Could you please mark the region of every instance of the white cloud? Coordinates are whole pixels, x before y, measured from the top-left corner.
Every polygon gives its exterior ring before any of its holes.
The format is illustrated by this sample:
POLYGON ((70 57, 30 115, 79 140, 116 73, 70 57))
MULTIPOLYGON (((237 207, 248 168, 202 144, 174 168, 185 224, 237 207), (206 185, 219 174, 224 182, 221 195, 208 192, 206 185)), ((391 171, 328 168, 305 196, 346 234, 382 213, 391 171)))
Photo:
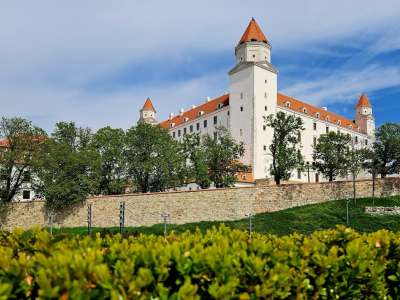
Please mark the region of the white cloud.
MULTIPOLYGON (((98 127, 108 124, 125 127, 136 121, 137 111, 145 97, 153 96, 161 116, 166 116, 171 109, 176 110, 206 96, 212 96, 227 90, 227 69, 198 78, 156 86, 122 86, 121 90, 101 93, 89 90, 85 86, 99 78, 104 78, 127 66, 165 60, 164 68, 170 63, 180 62, 185 68, 184 57, 194 53, 200 53, 212 55, 226 51, 233 56, 233 48, 251 17, 255 16, 271 41, 274 51, 311 49, 327 40, 332 41, 347 39, 348 43, 354 42, 352 38, 385 32, 379 41, 372 41, 377 46, 364 54, 369 57, 400 46, 399 34, 393 29, 400 15, 400 2, 396 0, 360 0, 327 2, 315 0, 289 1, 210 1, 132 1, 80 0, 60 1, 44 0, 30 1, 14 0, 0 3, 0 115, 23 115, 31 118, 48 129, 58 120, 75 120, 82 124, 98 127)), ((324 88, 325 92, 315 92, 318 88, 336 81, 333 77, 320 82, 298 83, 290 88, 294 96, 303 95, 314 99, 331 98, 342 93, 348 95, 350 91, 337 92, 330 88, 324 88)), ((343 80, 352 80, 350 68, 339 73, 343 80)), ((381 70, 385 72, 396 75, 395 69, 381 70)), ((361 87, 361 83, 345 84, 356 88, 361 87)), ((370 85, 379 87, 386 86, 382 79, 382 83, 370 85)), ((328 49, 313 49, 327 53, 328 49)))

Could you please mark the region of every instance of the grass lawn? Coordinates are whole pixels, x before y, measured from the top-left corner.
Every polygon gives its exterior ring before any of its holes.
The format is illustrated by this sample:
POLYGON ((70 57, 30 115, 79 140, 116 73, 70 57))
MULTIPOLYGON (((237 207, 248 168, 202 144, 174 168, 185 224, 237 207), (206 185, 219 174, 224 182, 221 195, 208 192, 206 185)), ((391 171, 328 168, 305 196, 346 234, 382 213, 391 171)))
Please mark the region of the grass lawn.
MULTIPOLYGON (((253 220, 253 227, 255 231, 262 233, 270 233, 280 235, 286 235, 295 232, 307 234, 311 233, 316 230, 333 228, 338 224, 346 225, 346 200, 338 200, 319 204, 309 205, 276 212, 257 214, 253 220)), ((352 200, 349 201, 350 221, 349 226, 361 232, 369 232, 381 229, 385 229, 396 231, 400 231, 400 216, 372 216, 364 213, 364 206, 372 206, 374 201, 376 206, 400 206, 400 196, 394 197, 357 199, 356 203, 352 200)), ((205 230, 213 226, 224 224, 229 227, 238 229, 247 230, 249 225, 248 219, 244 219, 236 221, 212 222, 206 222, 192 223, 181 225, 167 224, 167 230, 170 231, 180 232, 188 230, 193 231, 197 228, 201 230, 205 230)), ((164 228, 163 223, 148 227, 133 227, 125 228, 124 232, 128 234, 163 234, 164 228)), ((61 233, 76 234, 87 234, 87 228, 83 227, 76 228, 65 228, 52 230, 57 234, 61 233)), ((91 232, 111 233, 115 233, 119 232, 119 228, 93 228, 91 232)))

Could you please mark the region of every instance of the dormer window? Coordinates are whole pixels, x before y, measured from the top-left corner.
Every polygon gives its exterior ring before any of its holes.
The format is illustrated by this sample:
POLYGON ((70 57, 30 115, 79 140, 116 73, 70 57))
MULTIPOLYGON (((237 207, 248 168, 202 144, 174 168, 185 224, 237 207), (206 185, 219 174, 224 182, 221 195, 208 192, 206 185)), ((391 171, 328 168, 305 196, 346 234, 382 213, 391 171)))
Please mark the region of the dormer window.
POLYGON ((187 118, 186 116, 184 119, 184 122, 188 122, 189 120, 188 116, 187 118))
POLYGON ((198 116, 202 116, 204 113, 204 111, 199 111, 198 114, 198 116))
POLYGON ((318 118, 319 120, 320 116, 320 113, 317 112, 316 114, 316 118, 318 118))
POLYGON ((224 104, 223 106, 223 103, 219 103, 217 109, 219 109, 223 108, 224 104))
POLYGON ((329 122, 330 120, 329 116, 326 116, 325 120, 329 122))
POLYGON ((291 107, 291 104, 288 100, 285 104, 286 107, 289 108, 291 107))
POLYGON ((307 114, 308 112, 306 108, 303 108, 303 113, 307 114))
POLYGON ((337 122, 337 125, 341 125, 341 120, 337 120, 336 124, 337 122))
POLYGON ((173 128, 175 125, 175 123, 170 123, 170 128, 173 128))

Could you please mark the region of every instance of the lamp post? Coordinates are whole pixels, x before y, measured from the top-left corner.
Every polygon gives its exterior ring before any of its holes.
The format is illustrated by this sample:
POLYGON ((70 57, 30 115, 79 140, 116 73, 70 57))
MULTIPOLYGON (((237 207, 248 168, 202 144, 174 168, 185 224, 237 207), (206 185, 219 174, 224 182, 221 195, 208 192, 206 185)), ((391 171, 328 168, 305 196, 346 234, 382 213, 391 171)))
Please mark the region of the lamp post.
POLYGON ((307 169, 308 183, 310 183, 310 164, 308 160, 306 164, 307 165, 307 169))
POLYGON ((168 235, 167 234, 167 220, 170 216, 170 214, 168 213, 162 213, 161 216, 163 220, 164 226, 164 236, 168 235))

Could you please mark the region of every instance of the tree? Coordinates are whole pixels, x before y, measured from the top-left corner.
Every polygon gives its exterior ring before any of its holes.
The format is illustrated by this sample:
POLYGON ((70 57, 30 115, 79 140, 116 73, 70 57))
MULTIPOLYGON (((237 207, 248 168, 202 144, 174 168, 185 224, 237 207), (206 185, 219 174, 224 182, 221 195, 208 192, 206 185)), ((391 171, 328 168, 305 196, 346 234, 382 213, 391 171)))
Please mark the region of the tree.
POLYGON ((380 166, 380 162, 378 157, 374 149, 364 149, 364 153, 365 159, 363 163, 363 169, 368 171, 371 174, 372 178, 373 187, 372 188, 372 197, 375 197, 375 186, 376 178, 379 173, 380 166))
POLYGON ((332 132, 321 135, 318 140, 316 145, 314 147, 313 157, 314 161, 313 165, 316 171, 320 173, 331 182, 336 179, 336 177, 341 175, 345 176, 347 172, 348 161, 347 160, 350 149, 351 141, 351 137, 347 134, 332 132))
POLYGON ((355 182, 357 177, 362 169, 363 169, 364 163, 366 159, 366 151, 363 149, 357 149, 353 147, 352 148, 348 148, 348 152, 346 155, 346 167, 345 167, 352 176, 353 188, 353 198, 355 202, 356 200, 356 186, 355 182))
POLYGON ((111 195, 124 193, 127 186, 126 167, 126 161, 124 155, 125 134, 122 129, 114 129, 110 127, 105 127, 98 130, 94 135, 92 142, 93 147, 97 152, 100 158, 100 179, 98 193, 99 194, 111 195))
POLYGON ((61 122, 56 124, 55 130, 51 137, 45 144, 45 148, 39 164, 36 169, 36 173, 39 179, 36 190, 46 198, 46 203, 47 207, 53 210, 59 210, 67 207, 73 204, 84 201, 88 195, 95 193, 98 189, 100 165, 100 157, 92 146, 91 147, 93 135, 90 129, 78 127, 72 122, 69 123, 61 122))
POLYGON ((22 187, 31 181, 31 172, 33 165, 37 163, 38 156, 41 151, 43 142, 46 138, 46 133, 41 129, 35 126, 29 121, 25 119, 16 117, 12 118, 5 118, 3 117, 0 122, 0 201, 4 203, 12 201, 15 195, 20 193, 22 187))
POLYGON ((376 133, 376 141, 373 146, 378 162, 378 168, 382 178, 385 178, 387 175, 399 173, 400 171, 400 124, 390 123, 386 123, 379 128, 376 133))
POLYGON ((266 125, 273 129, 273 137, 271 145, 269 147, 272 157, 271 173, 274 177, 275 182, 279 185, 282 180, 289 180, 294 169, 302 169, 303 165, 303 158, 300 151, 300 139, 301 131, 304 130, 302 119, 293 115, 289 115, 279 111, 276 115, 270 115, 264 118, 266 125))
POLYGON ((183 150, 186 155, 187 162, 188 162, 186 178, 190 181, 193 180, 203 189, 209 187, 211 183, 211 179, 209 175, 207 163, 207 152, 205 147, 201 142, 201 138, 199 134, 189 134, 184 136, 183 143, 183 150))
POLYGON ((185 156, 179 143, 171 138, 167 130, 161 127, 141 122, 127 131, 126 136, 125 155, 128 162, 128 175, 133 181, 138 191, 144 193, 148 192, 165 191, 168 189, 177 187, 183 183, 186 166, 185 156))
POLYGON ((236 142, 227 129, 223 127, 217 127, 215 133, 215 138, 208 135, 204 135, 203 140, 204 150, 206 154, 206 161, 210 177, 214 184, 218 188, 229 187, 233 186, 236 180, 236 176, 238 172, 244 172, 248 168, 238 161, 244 154, 244 144, 236 142))

